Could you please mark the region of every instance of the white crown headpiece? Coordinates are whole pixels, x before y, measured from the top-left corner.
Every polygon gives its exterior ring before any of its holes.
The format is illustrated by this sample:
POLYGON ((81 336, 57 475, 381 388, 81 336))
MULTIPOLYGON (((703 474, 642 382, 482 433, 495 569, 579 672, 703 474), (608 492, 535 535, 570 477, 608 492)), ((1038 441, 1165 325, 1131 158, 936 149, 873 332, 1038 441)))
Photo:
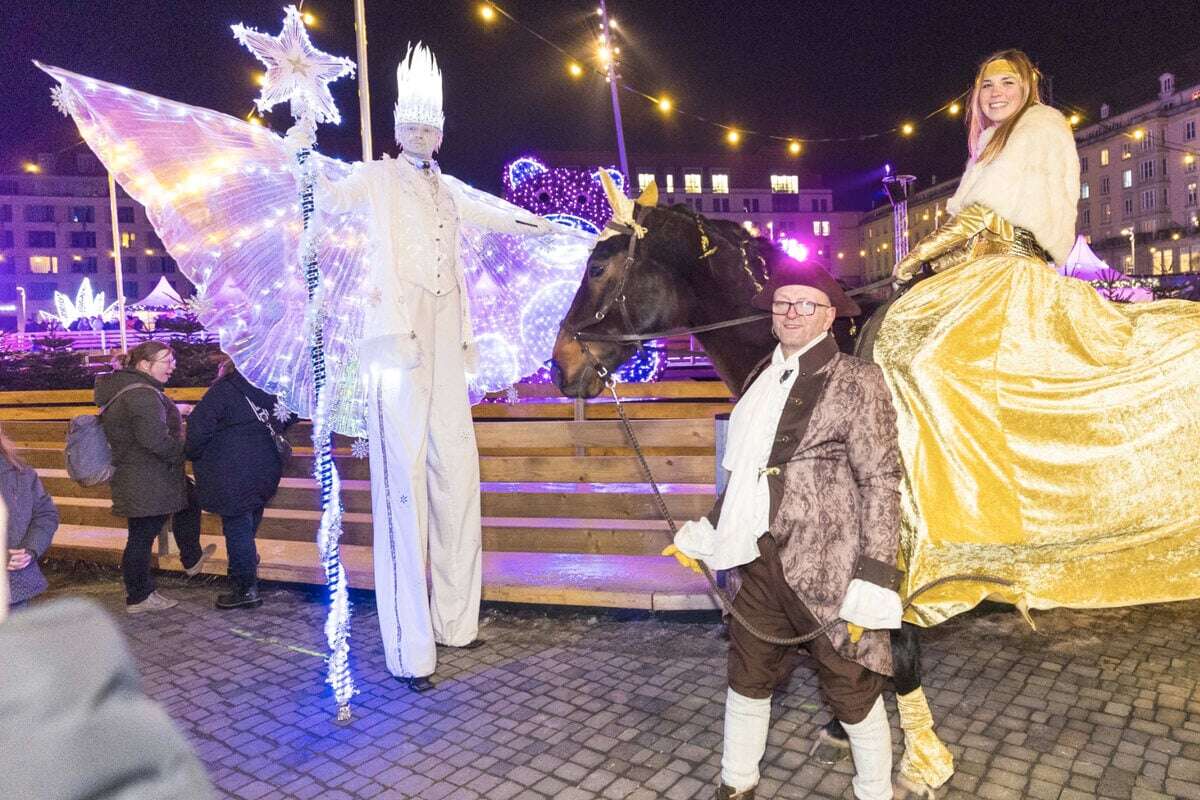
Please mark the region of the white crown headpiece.
POLYGON ((427 47, 418 42, 415 46, 409 44, 406 56, 396 67, 398 96, 394 111, 394 118, 397 128, 403 124, 427 124, 442 130, 444 125, 442 83, 442 77, 435 58, 427 47))

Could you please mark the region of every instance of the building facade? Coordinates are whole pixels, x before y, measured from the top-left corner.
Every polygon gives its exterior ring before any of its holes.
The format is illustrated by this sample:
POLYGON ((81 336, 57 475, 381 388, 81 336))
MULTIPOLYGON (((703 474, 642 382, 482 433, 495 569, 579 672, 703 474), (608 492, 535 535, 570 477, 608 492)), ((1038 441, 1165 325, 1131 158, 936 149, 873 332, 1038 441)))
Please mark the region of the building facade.
MULTIPOLYGON (((857 258, 860 211, 835 209, 832 189, 823 186, 820 177, 800 167, 795 159, 735 153, 708 153, 696 154, 635 152, 630 158, 631 181, 636 193, 655 180, 662 205, 683 204, 712 219, 727 219, 752 228, 770 239, 792 238, 828 266, 831 272, 849 286, 862 284, 861 261, 857 258)), ((585 169, 614 165, 618 160, 613 152, 564 151, 539 153, 550 166, 585 169)))
POLYGON ((1136 275, 1168 275, 1200 272, 1200 228, 1198 224, 1200 173, 1200 83, 1179 89, 1173 73, 1159 75, 1157 98, 1116 114, 1107 105, 1100 108, 1100 121, 1076 131, 1080 159, 1081 185, 1077 230, 1087 238, 1094 251, 1111 266, 1136 275))
MULTIPOLYGON (((85 277, 95 293, 103 291, 108 302, 116 299, 115 261, 107 178, 103 169, 92 153, 70 153, 59 157, 43 156, 20 172, 0 174, 0 327, 12 329, 24 303, 25 318, 34 318, 38 311, 53 312, 55 290, 73 298, 85 277)), ((182 297, 192 293, 192 286, 163 247, 145 213, 145 209, 118 188, 117 212, 125 298, 129 304, 148 294, 163 275, 182 297)))

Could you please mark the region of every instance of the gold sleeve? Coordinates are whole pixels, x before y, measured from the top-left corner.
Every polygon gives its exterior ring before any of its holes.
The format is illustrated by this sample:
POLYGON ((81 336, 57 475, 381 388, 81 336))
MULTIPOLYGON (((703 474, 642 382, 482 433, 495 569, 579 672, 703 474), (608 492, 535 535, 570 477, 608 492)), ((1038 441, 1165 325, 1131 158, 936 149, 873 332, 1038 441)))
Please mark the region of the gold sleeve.
POLYGON ((1010 241, 1014 236, 1012 225, 985 206, 975 203, 963 209, 946 223, 920 241, 894 268, 893 275, 898 281, 904 282, 912 279, 920 270, 923 263, 932 262, 942 255, 960 245, 964 244, 983 230, 989 229, 1010 241))

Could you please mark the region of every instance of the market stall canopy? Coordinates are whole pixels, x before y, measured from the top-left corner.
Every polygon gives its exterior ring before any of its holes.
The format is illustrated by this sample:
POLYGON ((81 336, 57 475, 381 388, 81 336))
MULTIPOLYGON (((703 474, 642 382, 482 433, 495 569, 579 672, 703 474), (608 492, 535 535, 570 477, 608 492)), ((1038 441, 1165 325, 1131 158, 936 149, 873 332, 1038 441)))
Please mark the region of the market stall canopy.
POLYGON ((1101 295, 1110 300, 1124 302, 1147 302, 1155 299, 1149 288, 1136 284, 1135 280, 1118 270, 1112 268, 1092 251, 1084 236, 1079 235, 1064 264, 1058 267, 1058 273, 1091 283, 1101 295))
POLYGON ((184 306, 184 301, 164 276, 162 276, 151 292, 140 300, 128 306, 129 310, 157 310, 176 309, 184 306))

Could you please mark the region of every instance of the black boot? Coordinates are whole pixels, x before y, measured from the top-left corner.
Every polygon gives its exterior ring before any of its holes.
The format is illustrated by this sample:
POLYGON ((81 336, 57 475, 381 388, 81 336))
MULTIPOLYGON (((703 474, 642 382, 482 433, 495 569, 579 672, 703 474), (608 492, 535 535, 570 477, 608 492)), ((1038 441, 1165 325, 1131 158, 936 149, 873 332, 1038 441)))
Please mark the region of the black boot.
POLYGON ((716 800, 754 800, 756 787, 741 791, 740 792, 722 783, 716 792, 716 800))
POLYGON ((425 693, 433 690, 435 686, 431 679, 432 676, 397 676, 397 680, 403 684, 411 691, 415 693, 425 693))
POLYGON ((259 595, 257 586, 251 586, 245 589, 236 587, 229 593, 218 595, 215 601, 215 608, 222 610, 228 610, 242 608, 253 608, 261 606, 263 601, 259 595))

